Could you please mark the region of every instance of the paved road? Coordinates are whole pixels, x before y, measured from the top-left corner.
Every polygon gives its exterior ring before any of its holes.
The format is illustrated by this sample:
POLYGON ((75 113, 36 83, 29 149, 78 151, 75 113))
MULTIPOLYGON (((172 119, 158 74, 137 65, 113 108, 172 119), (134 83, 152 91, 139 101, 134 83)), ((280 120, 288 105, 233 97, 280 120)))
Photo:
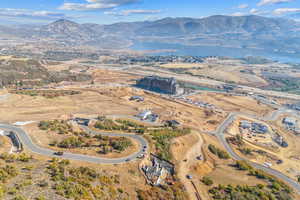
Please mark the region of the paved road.
MULTIPOLYGON (((208 133, 215 135, 233 159, 238 160, 245 160, 245 159, 236 154, 227 141, 226 142, 225 133, 226 129, 232 124, 238 115, 242 115, 250 117, 255 118, 254 116, 246 115, 242 113, 230 113, 220 126, 218 127, 216 131, 210 132, 208 133)), ((299 183, 280 172, 271 168, 264 166, 260 164, 249 161, 248 161, 252 166, 276 177, 284 181, 294 188, 295 191, 300 194, 300 185, 299 183)), ((291 114, 296 116, 300 116, 294 111, 289 110, 282 108, 284 109, 280 109, 273 112, 268 116, 264 117, 256 117, 256 119, 268 121, 273 121, 277 119, 280 115, 286 113, 291 114)))
POLYGON ((6 94, 4 95, 0 95, 0 101, 3 101, 7 99, 10 95, 11 94, 6 94))
POLYGON ((142 136, 127 134, 108 133, 98 132, 90 130, 86 127, 83 127, 87 132, 94 135, 98 134, 106 136, 119 137, 126 137, 131 138, 135 140, 139 143, 139 151, 132 154, 128 156, 121 158, 111 159, 85 155, 79 154, 68 153, 64 153, 62 156, 58 156, 54 155, 55 151, 45 148, 43 148, 33 143, 29 135, 21 128, 14 126, 6 124, 0 124, 0 129, 2 129, 8 131, 13 131, 17 134, 23 145, 27 147, 28 149, 34 153, 39 154, 44 156, 55 157, 56 157, 73 160, 83 161, 102 164, 118 164, 126 162, 128 162, 128 158, 130 160, 134 160, 142 153, 145 145, 148 150, 148 143, 142 136))
MULTIPOLYGON (((89 133, 94 135, 98 134, 108 136, 124 137, 128 137, 138 141, 140 146, 139 151, 132 154, 126 157, 113 159, 102 158, 98 157, 78 154, 69 153, 65 153, 61 156, 54 156, 55 151, 49 149, 43 148, 34 144, 28 134, 22 129, 18 127, 12 125, 4 124, 0 124, 0 129, 9 131, 13 131, 17 134, 23 145, 27 147, 31 152, 38 154, 51 157, 58 157, 66 159, 83 161, 102 164, 118 164, 126 162, 129 160, 135 160, 139 155, 143 153, 143 148, 145 145, 148 150, 148 144, 146 140, 141 136, 129 134, 125 134, 109 133, 93 131, 85 127, 81 127, 89 133)), ((209 133, 217 136, 219 140, 224 146, 233 159, 238 160, 244 160, 240 156, 236 154, 226 140, 224 133, 229 125, 235 120, 236 116, 246 114, 240 113, 230 113, 228 116, 217 129, 218 130, 209 133)), ((295 181, 280 172, 275 170, 256 163, 250 162, 253 167, 260 169, 266 172, 275 176, 288 183, 300 194, 300 185, 295 181)), ((281 114, 286 113, 296 116, 299 116, 297 112, 282 108, 273 112, 269 116, 260 118, 258 117, 248 115, 248 117, 256 118, 261 120, 270 121, 276 120, 281 114)))

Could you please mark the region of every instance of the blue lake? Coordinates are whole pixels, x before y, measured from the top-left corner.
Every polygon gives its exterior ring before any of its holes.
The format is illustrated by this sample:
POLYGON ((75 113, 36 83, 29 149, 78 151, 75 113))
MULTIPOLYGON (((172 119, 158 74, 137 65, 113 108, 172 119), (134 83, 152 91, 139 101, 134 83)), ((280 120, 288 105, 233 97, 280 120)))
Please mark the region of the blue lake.
POLYGON ((130 49, 137 50, 167 50, 165 49, 172 50, 176 51, 169 52, 151 53, 151 55, 170 55, 193 56, 223 56, 235 58, 240 58, 248 56, 258 56, 267 58, 272 60, 286 63, 287 62, 296 63, 300 63, 300 51, 296 54, 281 53, 262 50, 254 49, 232 48, 213 46, 188 46, 177 44, 158 43, 151 42, 147 43, 135 43, 130 49))

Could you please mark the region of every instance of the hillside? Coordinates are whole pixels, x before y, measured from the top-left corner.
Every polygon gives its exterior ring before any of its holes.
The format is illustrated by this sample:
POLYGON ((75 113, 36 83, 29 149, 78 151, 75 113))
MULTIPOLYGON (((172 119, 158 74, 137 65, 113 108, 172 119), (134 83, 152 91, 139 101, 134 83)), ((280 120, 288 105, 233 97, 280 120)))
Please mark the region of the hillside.
POLYGON ((143 27, 137 31, 137 34, 146 35, 181 35, 204 34, 228 34, 230 33, 241 34, 245 33, 257 35, 266 34, 271 34, 280 35, 284 33, 290 33, 296 30, 296 27, 300 25, 295 22, 290 20, 282 19, 269 18, 252 15, 250 16, 239 16, 241 17, 227 16, 218 15, 200 19, 186 18, 167 18, 157 21, 151 23, 143 27))
POLYGON ((24 86, 41 85, 49 83, 57 83, 63 81, 85 81, 90 79, 89 75, 78 73, 74 74, 67 70, 63 71, 56 72, 54 71, 50 71, 38 61, 36 60, 19 58, 7 56, 2 56, 0 59, 0 87, 5 86, 24 86))
MULTIPOLYGON (((0 35, 4 37, 18 37, 22 39, 39 42, 42 41, 59 43, 63 45, 72 46, 85 45, 95 47, 100 49, 103 48, 114 49, 127 48, 137 43, 143 43, 147 42, 175 44, 191 46, 217 46, 239 48, 268 50, 274 52, 280 51, 286 53, 295 53, 300 51, 300 23, 289 19, 279 18, 270 18, 252 15, 248 16, 229 16, 218 15, 209 17, 196 19, 194 18, 166 18, 155 21, 133 22, 125 22, 108 25, 90 24, 80 24, 67 20, 59 20, 44 26, 37 26, 34 28, 5 27, 1 28, 0 35)), ((154 48, 160 48, 159 45, 154 45, 154 48)))

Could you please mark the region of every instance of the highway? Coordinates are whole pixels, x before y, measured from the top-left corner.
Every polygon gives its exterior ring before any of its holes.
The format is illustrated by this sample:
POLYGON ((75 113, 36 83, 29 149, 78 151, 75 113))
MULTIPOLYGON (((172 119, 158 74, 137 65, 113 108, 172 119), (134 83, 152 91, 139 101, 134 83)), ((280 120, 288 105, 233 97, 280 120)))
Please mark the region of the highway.
POLYGON ((43 148, 33 143, 33 142, 28 134, 21 128, 12 125, 4 124, 0 124, 0 129, 8 131, 12 131, 16 133, 24 146, 25 146, 32 152, 41 155, 51 157, 56 157, 73 160, 88 162, 100 164, 118 164, 123 163, 137 159, 137 157, 143 153, 144 147, 145 145, 147 150, 148 148, 148 142, 141 136, 129 134, 109 133, 93 131, 89 129, 86 127, 81 127, 89 133, 94 135, 99 134, 104 136, 119 137, 127 137, 136 140, 139 144, 139 151, 125 157, 112 159, 98 157, 79 154, 68 153, 64 153, 62 156, 58 156, 54 155, 55 151, 45 148, 43 148))

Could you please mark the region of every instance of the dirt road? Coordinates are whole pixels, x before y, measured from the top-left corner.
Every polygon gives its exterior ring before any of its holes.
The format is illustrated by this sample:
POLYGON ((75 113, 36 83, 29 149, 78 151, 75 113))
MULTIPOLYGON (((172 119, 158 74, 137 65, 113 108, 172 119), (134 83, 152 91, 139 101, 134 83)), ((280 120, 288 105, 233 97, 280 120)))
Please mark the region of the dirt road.
POLYGON ((199 156, 203 157, 202 154, 201 148, 203 143, 203 140, 200 134, 197 134, 197 142, 188 150, 184 156, 184 158, 180 161, 179 162, 178 172, 178 176, 181 182, 185 187, 189 196, 189 199, 192 200, 198 200, 196 196, 196 192, 194 187, 192 184, 191 180, 190 180, 186 177, 190 172, 191 167, 194 166, 200 162, 203 162, 197 159, 198 155, 199 156))

